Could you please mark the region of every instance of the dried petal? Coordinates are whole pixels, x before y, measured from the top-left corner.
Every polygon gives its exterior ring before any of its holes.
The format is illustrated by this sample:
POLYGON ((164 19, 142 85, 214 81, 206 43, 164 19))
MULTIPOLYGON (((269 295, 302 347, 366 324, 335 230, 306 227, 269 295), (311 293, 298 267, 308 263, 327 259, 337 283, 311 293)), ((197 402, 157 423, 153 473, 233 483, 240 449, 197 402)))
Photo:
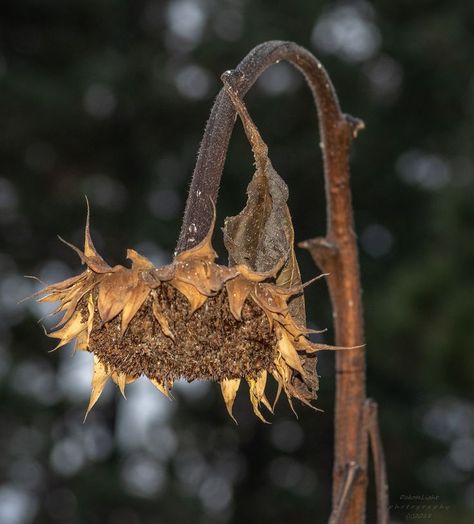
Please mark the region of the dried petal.
POLYGON ((190 315, 192 314, 204 304, 208 297, 200 293, 193 285, 177 280, 173 280, 169 283, 184 295, 188 300, 190 304, 190 315))
POLYGON ((243 277, 252 282, 262 282, 267 279, 274 278, 282 268, 285 262, 285 257, 281 257, 278 261, 274 267, 268 271, 262 272, 254 271, 244 264, 239 264, 234 266, 243 277))
POLYGON ((284 359, 287 364, 297 371, 304 377, 305 373, 301 363, 301 361, 295 348, 293 344, 288 336, 284 330, 278 328, 278 334, 279 338, 278 345, 278 350, 284 359))
POLYGON ((363 349, 365 346, 365 344, 357 346, 350 347, 346 347, 336 346, 326 344, 318 343, 314 343, 303 337, 298 340, 297 344, 299 349, 301 348, 307 352, 305 353, 313 353, 319 351, 332 350, 330 351, 343 350, 363 349))
POLYGON ((257 417, 265 423, 269 423, 264 417, 260 411, 260 403, 264 403, 264 405, 271 407, 268 402, 264 394, 264 391, 267 378, 267 374, 266 371, 263 371, 256 380, 249 378, 247 380, 249 387, 249 394, 253 409, 253 410, 257 417))
POLYGON ((305 336, 311 334, 319 334, 324 332, 327 330, 314 330, 298 325, 292 317, 288 314, 286 315, 275 315, 275 320, 293 337, 295 341, 298 341, 305 336))
POLYGON ((241 379, 225 379, 221 381, 221 389, 228 413, 237 425, 237 421, 233 415, 233 406, 236 396, 238 390, 240 386, 241 379))
POLYGON ((229 268, 224 266, 220 266, 207 260, 198 259, 176 263, 175 279, 192 285, 201 293, 207 296, 211 296, 220 290, 225 282, 236 277, 239 272, 234 268, 229 268))
POLYGON ((80 333, 76 339, 75 345, 74 348, 74 352, 79 351, 83 351, 87 350, 88 344, 88 336, 86 331, 84 331, 80 333))
POLYGON ((69 322, 65 326, 58 330, 52 333, 48 334, 49 337, 54 338, 60 339, 59 344, 51 351, 54 351, 58 349, 74 339, 83 331, 85 330, 87 326, 83 321, 82 316, 80 312, 76 312, 69 322))
POLYGON ((99 360, 95 355, 94 358, 94 362, 91 394, 89 404, 85 415, 84 422, 86 419, 88 414, 99 398, 102 393, 105 386, 111 374, 103 364, 99 360))
MULTIPOLYGON (((71 277, 63 281, 50 285, 34 294, 33 296, 43 295, 51 293, 55 293, 69 289, 76 285, 77 283, 86 277, 87 273, 85 272, 79 275, 71 277)), ((42 302, 46 301, 47 296, 42 298, 37 301, 42 302)))
POLYGON ((63 316, 55 327, 55 328, 67 323, 73 315, 80 301, 86 293, 87 294, 95 285, 95 281, 87 285, 87 281, 81 286, 76 286, 77 288, 73 294, 71 300, 67 303, 67 296, 63 301, 61 305, 57 310, 58 312, 66 308, 63 316))
POLYGON ((262 309, 270 311, 274 313, 286 314, 288 311, 288 306, 284 295, 274 291, 275 286, 260 283, 255 285, 252 291, 252 297, 255 301, 262 309))
POLYGON ((175 341, 174 335, 170 330, 168 321, 165 316, 161 310, 159 305, 157 301, 156 294, 154 302, 153 300, 152 308, 154 316, 158 322, 164 334, 170 338, 175 341))
POLYGON ((265 389, 267 381, 268 374, 266 370, 263 370, 258 377, 255 384, 255 394, 259 402, 263 403, 266 408, 273 414, 273 409, 265 395, 265 389))
POLYGON ((154 379, 150 379, 151 383, 164 395, 170 399, 171 398, 170 395, 168 388, 158 381, 159 380, 154 379))
POLYGON ((252 288, 252 284, 245 279, 241 277, 237 277, 236 279, 231 280, 226 283, 226 287, 228 296, 230 310, 233 315, 238 321, 242 320, 241 314, 243 306, 252 288))
POLYGON ((119 272, 113 273, 105 275, 99 285, 98 304, 98 310, 103 322, 108 322, 118 315, 122 311, 126 304, 131 298, 138 280, 137 274, 129 270, 123 269, 119 272))
POLYGON ((143 304, 150 293, 150 289, 143 283, 137 279, 136 281, 136 285, 133 289, 130 297, 124 306, 122 313, 121 326, 121 330, 122 334, 125 332, 130 322, 135 315, 143 304))
POLYGON ((176 256, 175 260, 179 262, 183 261, 187 261, 193 259, 199 259, 208 260, 212 262, 217 258, 217 254, 212 246, 212 237, 214 230, 216 218, 216 212, 214 204, 211 199, 211 203, 213 210, 213 218, 208 232, 206 236, 199 244, 192 248, 188 250, 184 251, 180 253, 176 256))
POLYGON ((125 388, 127 381, 127 375, 124 373, 120 373, 114 372, 112 375, 112 380, 117 384, 122 395, 126 400, 125 390, 125 388))
POLYGON ((132 262, 132 269, 150 269, 155 268, 153 264, 150 260, 136 252, 136 251, 132 249, 128 249, 126 257, 132 262))
POLYGON ((274 412, 275 408, 281 394, 283 388, 281 383, 280 380, 276 379, 277 381, 278 386, 277 387, 277 391, 272 406, 272 412, 274 412))
POLYGON ((291 374, 291 370, 283 360, 280 356, 274 361, 275 366, 274 371, 273 369, 272 374, 279 386, 279 390, 277 393, 277 397, 274 402, 274 406, 278 399, 280 392, 280 386, 285 392, 290 407, 297 418, 298 416, 293 405, 291 398, 291 394, 288 389, 288 384, 290 384, 291 374))
POLYGON ((87 214, 85 230, 85 234, 84 251, 85 261, 88 267, 94 271, 98 273, 105 273, 111 271, 112 269, 97 252, 91 238, 90 231, 90 211, 89 202, 86 196, 87 214))
POLYGON ((87 327, 87 346, 89 346, 89 341, 90 337, 93 327, 94 316, 95 312, 95 308, 93 300, 93 296, 91 292, 88 296, 87 303, 88 314, 87 327))

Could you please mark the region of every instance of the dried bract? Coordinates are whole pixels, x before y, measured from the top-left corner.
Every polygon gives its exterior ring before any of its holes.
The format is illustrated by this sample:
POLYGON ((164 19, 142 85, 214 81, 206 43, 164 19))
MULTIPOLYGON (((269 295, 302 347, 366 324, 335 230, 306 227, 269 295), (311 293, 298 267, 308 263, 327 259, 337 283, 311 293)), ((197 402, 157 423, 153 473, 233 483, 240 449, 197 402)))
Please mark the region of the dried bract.
POLYGON ((82 274, 44 288, 37 295, 40 302, 60 302, 52 314, 62 313, 61 319, 49 336, 58 339, 57 349, 74 340, 76 350, 94 353, 94 365, 91 395, 87 413, 96 403, 109 379, 113 379, 124 396, 126 385, 145 375, 166 396, 176 379, 184 378, 189 381, 201 379, 219 382, 228 412, 232 416, 232 407, 242 379, 247 382, 254 412, 262 421, 266 421, 261 411, 262 405, 272 412, 272 407, 265 395, 267 379, 271 374, 278 383, 278 393, 283 389, 290 402, 295 397, 308 405, 314 396, 294 386, 291 379, 295 374, 304 382, 311 380, 302 364, 306 355, 328 347, 310 342, 307 337, 308 331, 292 317, 288 305, 290 298, 302 293, 303 285, 286 288, 274 284, 283 264, 277 264, 274 269, 266 272, 257 272, 242 264, 227 267, 215 263, 216 254, 211 245, 212 226, 206 238, 197 246, 176 256, 172 264, 157 267, 133 250, 126 252, 132 267, 109 266, 97 252, 91 240, 88 213, 83 251, 71 245, 87 268, 82 274))

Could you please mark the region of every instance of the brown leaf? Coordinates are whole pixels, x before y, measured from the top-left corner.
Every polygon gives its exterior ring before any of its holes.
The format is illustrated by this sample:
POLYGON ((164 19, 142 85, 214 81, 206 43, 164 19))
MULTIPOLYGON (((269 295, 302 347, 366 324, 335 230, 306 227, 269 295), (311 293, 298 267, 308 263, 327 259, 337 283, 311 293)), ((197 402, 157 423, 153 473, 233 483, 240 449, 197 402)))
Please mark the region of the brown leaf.
MULTIPOLYGON (((284 287, 293 287, 302 283, 294 251, 294 233, 290 214, 287 205, 288 189, 285 183, 274 169, 268 156, 268 150, 242 101, 230 86, 226 85, 228 93, 241 119, 255 157, 256 171, 247 189, 248 200, 245 208, 236 216, 227 218, 224 227, 224 242, 229 254, 230 265, 243 264, 255 271, 263 272, 270 271, 284 258, 285 263, 275 283, 284 287)), ((305 324, 304 299, 302 295, 291 300, 290 311, 300 324, 305 324)))
POLYGON ((316 354, 302 354, 300 357, 305 374, 304 378, 294 373, 291 379, 291 383, 294 389, 299 394, 298 398, 304 397, 309 400, 316 399, 319 388, 319 377, 317 373, 317 364, 318 360, 316 354))

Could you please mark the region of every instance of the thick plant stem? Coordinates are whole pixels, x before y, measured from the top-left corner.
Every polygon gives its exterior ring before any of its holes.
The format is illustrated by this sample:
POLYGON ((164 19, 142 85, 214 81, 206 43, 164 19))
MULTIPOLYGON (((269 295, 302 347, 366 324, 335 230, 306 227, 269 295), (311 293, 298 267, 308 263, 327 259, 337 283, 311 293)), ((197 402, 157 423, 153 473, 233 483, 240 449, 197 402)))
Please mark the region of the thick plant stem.
MULTIPOLYGON (((234 70, 225 73, 227 82, 231 82, 240 97, 244 96, 262 72, 271 65, 285 59, 302 72, 313 93, 318 112, 321 143, 323 150, 327 208, 327 232, 325 237, 305 241, 300 245, 310 251, 314 260, 323 272, 330 273, 328 282, 333 309, 337 345, 351 347, 364 344, 361 295, 357 249, 355 238, 349 177, 348 153, 351 142, 363 125, 361 121, 343 114, 328 75, 318 60, 307 50, 291 42, 270 41, 254 48, 234 70)), ((333 510, 331 523, 360 524, 365 521, 367 470, 368 431, 365 422, 365 353, 363 348, 338 352, 336 362, 335 451, 333 483, 333 510)), ((209 200, 216 201, 228 145, 235 120, 235 109, 223 88, 214 103, 201 145, 188 198, 181 232, 176 249, 177 253, 192 247, 202 240, 209 228, 212 218, 209 200)))

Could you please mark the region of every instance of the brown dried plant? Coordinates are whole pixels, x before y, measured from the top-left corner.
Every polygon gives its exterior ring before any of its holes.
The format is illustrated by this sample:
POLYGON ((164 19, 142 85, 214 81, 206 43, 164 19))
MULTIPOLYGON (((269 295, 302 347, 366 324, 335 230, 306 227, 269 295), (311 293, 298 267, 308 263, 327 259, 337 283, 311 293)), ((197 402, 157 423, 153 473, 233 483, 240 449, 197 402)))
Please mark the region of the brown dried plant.
POLYGON ((231 87, 226 87, 240 115, 254 152, 256 172, 248 190, 249 202, 239 216, 227 219, 224 231, 233 266, 215 264, 217 255, 212 246, 215 217, 205 238, 196 246, 177 255, 171 264, 159 268, 133 250, 126 251, 132 268, 117 265, 111 268, 97 252, 91 239, 88 210, 83 251, 71 245, 87 268, 81 275, 46 287, 39 292, 39 302, 60 302, 53 314, 61 313, 63 317, 49 336, 59 339, 56 350, 74 340, 76 349, 94 353, 94 364, 91 395, 87 412, 95 405, 109 379, 113 379, 125 397, 125 386, 144 375, 166 396, 177 379, 214 381, 219 382, 227 409, 231 417, 234 401, 242 380, 248 383, 250 399, 255 413, 263 422, 267 422, 261 411, 262 404, 270 413, 283 390, 293 410, 293 397, 312 407, 311 401, 316 398, 317 382, 313 353, 334 347, 311 342, 307 337, 311 331, 299 322, 304 308, 299 301, 293 315, 290 309, 291 299, 302 296, 304 287, 318 278, 302 285, 293 247, 293 229, 285 198, 281 201, 284 219, 275 230, 283 232, 284 240, 279 241, 278 261, 265 272, 253 271, 245 261, 253 251, 261 253, 263 249, 254 250, 255 239, 271 237, 265 230, 270 216, 278 211, 270 187, 280 180, 268 159, 267 148, 245 107, 231 87), (264 393, 269 375, 277 381, 278 389, 272 406, 264 393), (309 361, 314 364, 308 371, 306 365, 309 361), (251 204, 257 198, 257 208, 251 204))
POLYGON ((333 309, 337 344, 351 348, 336 355, 335 457, 333 475, 333 509, 328 523, 361 524, 365 521, 366 491, 368 480, 368 448, 371 444, 375 472, 378 524, 388 524, 388 495, 383 453, 378 427, 376 403, 366 397, 364 341, 360 285, 349 182, 348 151, 352 140, 363 126, 362 122, 342 113, 330 79, 319 61, 307 50, 291 42, 272 41, 253 48, 236 69, 223 74, 224 87, 215 102, 204 134, 188 198, 181 232, 173 263, 159 268, 133 250, 126 251, 132 267, 109 266, 95 250, 90 235, 88 210, 83 251, 71 245, 87 268, 82 274, 44 288, 37 295, 42 302, 60 302, 54 312, 63 316, 50 336, 59 339, 56 349, 76 339, 76 349, 94 353, 92 388, 87 414, 97 401, 110 378, 125 396, 125 385, 144 375, 166 396, 177 378, 219 381, 229 415, 242 380, 247 382, 254 412, 263 422, 262 405, 272 412, 279 395, 284 390, 291 407, 295 398, 311 406, 318 388, 315 353, 320 349, 338 349, 309 341, 305 319, 302 283, 294 251, 294 234, 287 202, 288 188, 272 167, 266 148, 241 99, 266 67, 285 59, 303 73, 312 91, 319 114, 327 198, 328 226, 326 236, 301 242, 327 278, 333 309), (215 209, 208 204, 216 201, 225 157, 236 114, 240 116, 255 157, 256 171, 247 189, 248 201, 242 213, 225 221, 224 239, 229 255, 229 266, 218 265, 211 240, 215 224, 215 209), (268 376, 275 378, 279 389, 272 405, 265 394, 268 376))
POLYGON ((266 423, 260 409, 263 404, 270 412, 274 410, 264 394, 268 375, 272 375, 278 383, 277 399, 282 389, 290 401, 294 397, 309 405, 313 397, 294 386, 291 379, 296 372, 304 382, 307 377, 299 353, 311 354, 328 346, 310 342, 306 336, 310 331, 297 323, 290 313, 288 303, 292 296, 301 294, 304 286, 283 287, 274 283, 283 263, 267 272, 255 272, 243 264, 227 267, 215 263, 216 255, 211 243, 212 229, 199 245, 176 256, 172 264, 158 268, 133 250, 127 250, 127 258, 132 262, 131 269, 118 265, 111 268, 97 252, 91 240, 88 215, 83 252, 72 245, 87 269, 80 275, 46 287, 39 292, 39 302, 60 302, 54 313, 64 315, 50 336, 59 340, 56 350, 75 340, 75 349, 95 354, 91 396, 87 412, 94 406, 109 379, 113 379, 125 397, 125 386, 144 374, 166 396, 176 379, 183 378, 189 381, 200 379, 218 381, 230 416, 233 404, 242 379, 247 381, 254 413, 266 423))

